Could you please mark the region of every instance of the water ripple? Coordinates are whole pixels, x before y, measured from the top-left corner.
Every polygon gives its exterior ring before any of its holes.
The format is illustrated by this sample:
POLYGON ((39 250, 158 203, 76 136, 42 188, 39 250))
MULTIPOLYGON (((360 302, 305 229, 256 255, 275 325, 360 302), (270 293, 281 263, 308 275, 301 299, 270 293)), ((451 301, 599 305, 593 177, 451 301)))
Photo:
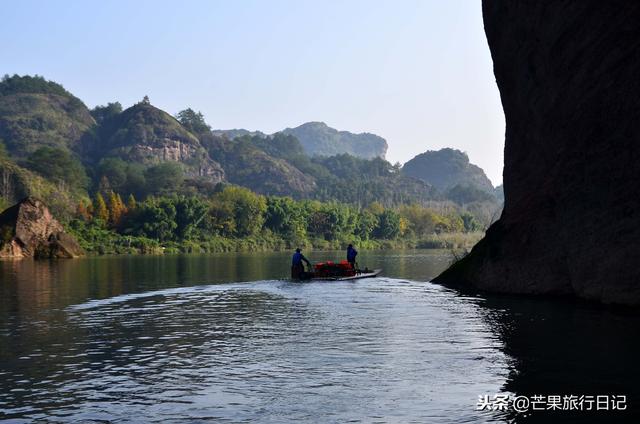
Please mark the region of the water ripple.
POLYGON ((4 375, 0 397, 0 417, 38 419, 50 422, 86 421, 151 422, 244 421, 277 422, 314 421, 337 422, 386 422, 407 421, 407 415, 416 422, 475 422, 492 420, 474 411, 477 394, 498 392, 505 379, 505 360, 497 340, 484 325, 474 299, 461 298, 447 290, 428 284, 381 278, 367 281, 299 284, 276 280, 167 289, 85 302, 67 307, 64 328, 55 329, 58 339, 43 352, 36 348, 25 351, 4 375))

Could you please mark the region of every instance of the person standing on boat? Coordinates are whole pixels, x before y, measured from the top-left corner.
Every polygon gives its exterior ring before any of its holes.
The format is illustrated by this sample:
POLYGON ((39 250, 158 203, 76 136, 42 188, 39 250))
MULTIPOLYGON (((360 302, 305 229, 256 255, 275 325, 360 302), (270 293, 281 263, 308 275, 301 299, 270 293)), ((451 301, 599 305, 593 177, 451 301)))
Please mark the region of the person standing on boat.
POLYGON ((309 266, 311 265, 309 261, 303 255, 300 248, 297 248, 292 258, 291 277, 293 279, 299 279, 304 271, 303 261, 309 266))
POLYGON ((354 248, 352 244, 349 244, 347 250, 347 260, 350 264, 353 269, 356 269, 356 257, 358 253, 356 249, 354 248))

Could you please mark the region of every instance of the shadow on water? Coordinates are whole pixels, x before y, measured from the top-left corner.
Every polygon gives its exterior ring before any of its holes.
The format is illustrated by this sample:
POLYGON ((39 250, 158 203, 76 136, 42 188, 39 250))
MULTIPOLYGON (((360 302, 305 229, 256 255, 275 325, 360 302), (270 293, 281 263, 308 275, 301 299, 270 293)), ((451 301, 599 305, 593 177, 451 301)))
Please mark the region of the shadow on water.
MULTIPOLYGON (((163 420, 188 402, 190 419, 211 419, 211 404, 224 402, 231 409, 217 410, 213 416, 229 420, 250 419, 278 408, 302 419, 309 417, 301 405, 323 411, 333 406, 335 419, 354 417, 355 412, 370 413, 374 402, 392 409, 379 411, 379 416, 402 421, 428 416, 422 403, 445 397, 446 390, 465 386, 458 378, 468 378, 470 386, 455 395, 468 400, 468 412, 460 411, 460 403, 440 404, 441 413, 451 411, 451 420, 433 415, 431 422, 487 421, 536 422, 637 422, 640 397, 635 386, 640 377, 639 357, 640 314, 564 300, 488 295, 470 297, 429 285, 403 285, 401 280, 330 286, 294 285, 277 281, 288 277, 290 253, 266 253, 199 256, 90 258, 76 261, 44 262, 0 262, 0 413, 10 411, 9 417, 66 421, 64 411, 74 409, 72 419, 109 420, 133 404, 163 420), (527 415, 473 412, 477 398, 487 386, 512 395, 627 395, 627 411, 537 412, 527 415), (389 399, 374 389, 363 389, 373 381, 386 381, 405 398, 389 399), (312 393, 325 404, 310 404, 305 394, 312 393), (242 282, 263 280, 260 291, 242 282), (278 395, 300 405, 278 404, 278 395), (334 393, 354 397, 350 400, 332 398, 334 393), (358 361, 363 354, 373 362, 366 365, 358 361), (94 405, 83 412, 76 409, 78 405, 94 405), (420 317, 425 322, 406 322, 412 317, 420 317), (491 368, 485 375, 477 366, 491 368), (406 387, 401 384, 397 379, 408 379, 406 387), (345 380, 356 386, 344 387, 345 380), (454 368, 469 363, 467 369, 454 368)), ((372 268, 383 267, 385 276, 427 282, 445 268, 450 260, 446 252, 422 251, 362 252, 359 262, 372 268)), ((305 252, 311 260, 338 259, 342 252, 305 252)))
POLYGON ((575 395, 579 400, 582 395, 589 397, 620 395, 625 396, 626 410, 611 411, 612 401, 609 397, 608 410, 598 410, 594 402, 592 411, 532 410, 531 403, 527 413, 517 414, 510 412, 509 421, 521 423, 548 422, 572 423, 595 422, 640 422, 640 395, 637 384, 640 380, 640 368, 637 363, 640 356, 640 314, 626 309, 621 310, 572 300, 500 295, 485 295, 482 304, 486 310, 486 321, 502 342, 503 350, 511 359, 509 376, 503 390, 527 397, 531 400, 533 395, 543 395, 545 402, 537 404, 539 408, 548 408, 548 396, 562 396, 575 395))

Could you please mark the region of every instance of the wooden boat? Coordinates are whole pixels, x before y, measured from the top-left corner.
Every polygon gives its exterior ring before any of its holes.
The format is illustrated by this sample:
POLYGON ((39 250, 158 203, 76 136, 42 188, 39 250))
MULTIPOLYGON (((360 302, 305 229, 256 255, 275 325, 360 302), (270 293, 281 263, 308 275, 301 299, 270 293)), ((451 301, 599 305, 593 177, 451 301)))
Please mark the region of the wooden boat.
POLYGON ((340 281, 375 277, 381 273, 382 269, 369 270, 368 268, 362 269, 356 269, 346 261, 342 261, 338 263, 329 261, 321 263, 315 264, 313 268, 300 274, 299 279, 304 280, 317 280, 340 281))
POLYGON ((355 275, 347 276, 323 277, 312 277, 308 279, 315 280, 340 281, 360 279, 366 278, 370 278, 378 276, 382 271, 381 269, 370 270, 366 269, 355 273, 355 275))

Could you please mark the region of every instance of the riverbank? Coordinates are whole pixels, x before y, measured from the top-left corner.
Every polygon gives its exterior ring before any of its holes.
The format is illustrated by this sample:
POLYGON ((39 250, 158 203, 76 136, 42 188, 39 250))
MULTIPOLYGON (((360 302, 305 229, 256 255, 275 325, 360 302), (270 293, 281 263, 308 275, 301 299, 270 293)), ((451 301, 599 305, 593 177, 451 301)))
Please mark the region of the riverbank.
POLYGON ((285 251, 300 247, 311 250, 337 250, 344 249, 348 243, 354 243, 358 248, 369 250, 396 249, 437 249, 468 250, 483 237, 484 232, 461 232, 434 234, 429 237, 385 240, 379 239, 360 240, 351 238, 331 240, 317 239, 289 240, 267 231, 262 234, 240 238, 229 238, 217 236, 202 240, 189 240, 160 242, 159 240, 138 236, 124 235, 102 228, 81 225, 68 227, 68 231, 74 236, 89 255, 111 255, 115 254, 128 255, 195 253, 256 252, 285 251))

